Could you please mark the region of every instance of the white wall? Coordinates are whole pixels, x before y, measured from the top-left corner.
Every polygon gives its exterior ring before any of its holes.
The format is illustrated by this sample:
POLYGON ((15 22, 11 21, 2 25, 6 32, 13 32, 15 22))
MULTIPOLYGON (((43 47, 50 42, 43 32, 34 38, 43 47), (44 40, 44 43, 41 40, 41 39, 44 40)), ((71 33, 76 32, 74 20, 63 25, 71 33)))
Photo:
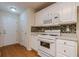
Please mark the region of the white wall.
POLYGON ((31 41, 30 37, 31 35, 31 25, 35 24, 33 23, 34 19, 34 11, 31 9, 27 9, 27 10, 23 12, 20 16, 20 30, 21 34, 20 38, 21 36, 20 43, 20 44, 24 45, 28 50, 31 50, 31 43, 30 45, 31 41), (26 34, 25 35, 25 33, 26 33, 26 34))
MULTIPOLYGON (((20 44, 25 46, 28 50, 31 50, 31 36, 30 38, 31 34, 31 26, 34 25, 34 10, 30 9, 27 9, 27 10, 23 12, 20 16, 18 15, 7 12, 1 11, 0 12, 0 30, 2 33, 3 28, 2 29, 1 27, 3 27, 2 25, 3 25, 1 21, 3 19, 3 17, 6 21, 8 17, 9 18, 13 20, 13 19, 16 20, 16 27, 15 25, 16 29, 16 35, 17 36, 13 37, 17 39, 13 39, 13 38, 9 40, 9 42, 8 44, 6 39, 5 42, 5 44, 4 44, 2 38, 3 40, 4 35, 1 36, 0 34, 0 45, 8 45, 11 44, 16 43, 20 43, 20 44), (25 35, 25 33, 26 33, 26 34, 25 35)), ((10 24, 11 24, 11 23, 10 22, 10 24)), ((15 28, 14 27, 14 29, 15 29, 15 28)))
POLYGON ((2 21, 0 16, 0 48, 2 45, 2 40, 1 42, 2 37, 2 33, 1 35, 3 29, 2 26, 2 21))
POLYGON ((15 22, 16 23, 13 29, 16 30, 16 35, 14 35, 14 38, 13 38, 9 36, 11 39, 7 40, 6 41, 5 36, 3 32, 0 36, 0 45, 5 46, 3 45, 8 45, 16 43, 18 43, 18 39, 16 38, 18 38, 17 33, 18 29, 17 25, 18 23, 17 22, 19 19, 19 15, 18 15, 4 11, 0 11, 0 23, 1 27, 0 25, 0 30, 2 33, 4 29, 5 30, 4 26, 5 28, 4 24, 5 25, 3 22, 3 20, 8 22, 7 25, 9 25, 8 28, 11 24, 11 22, 15 22), (11 21, 9 23, 9 20, 13 20, 11 21), (5 40, 4 41, 4 39, 5 39, 5 40))

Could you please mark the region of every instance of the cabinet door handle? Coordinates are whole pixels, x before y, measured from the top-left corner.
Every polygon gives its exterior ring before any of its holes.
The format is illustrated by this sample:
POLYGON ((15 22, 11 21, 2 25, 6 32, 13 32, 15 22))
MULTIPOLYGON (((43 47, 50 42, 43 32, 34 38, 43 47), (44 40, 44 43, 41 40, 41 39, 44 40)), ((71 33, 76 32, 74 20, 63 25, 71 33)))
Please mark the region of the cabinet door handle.
POLYGON ((66 42, 63 43, 66 44, 66 42))
POLYGON ((57 19, 59 17, 55 16, 54 18, 57 19))
POLYGON ((25 34, 27 34, 26 32, 25 34))
POLYGON ((66 50, 63 51, 66 52, 66 50))

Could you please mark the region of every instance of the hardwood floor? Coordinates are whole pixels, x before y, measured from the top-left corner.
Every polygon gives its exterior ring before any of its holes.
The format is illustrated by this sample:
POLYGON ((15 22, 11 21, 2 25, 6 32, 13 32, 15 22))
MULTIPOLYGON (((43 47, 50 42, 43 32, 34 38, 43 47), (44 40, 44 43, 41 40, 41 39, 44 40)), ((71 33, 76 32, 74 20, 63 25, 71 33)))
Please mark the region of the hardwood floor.
POLYGON ((33 50, 29 51, 26 50, 25 47, 24 47, 19 44, 15 44, 13 45, 5 46, 1 48, 1 57, 38 57, 38 56, 37 52, 33 50))
POLYGON ((0 58, 1 56, 1 46, 0 48, 0 58))

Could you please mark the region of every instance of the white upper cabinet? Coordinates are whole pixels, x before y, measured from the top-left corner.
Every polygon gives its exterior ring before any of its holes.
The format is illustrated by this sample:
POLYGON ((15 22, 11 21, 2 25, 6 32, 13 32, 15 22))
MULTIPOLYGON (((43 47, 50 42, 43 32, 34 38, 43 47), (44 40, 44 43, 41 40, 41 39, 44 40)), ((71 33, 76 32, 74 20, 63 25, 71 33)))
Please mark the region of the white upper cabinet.
POLYGON ((39 20, 40 17, 38 13, 36 13, 35 16, 35 26, 39 26, 40 25, 39 20))
POLYGON ((41 26, 42 24, 42 18, 41 20, 42 16, 41 12, 37 12, 35 15, 35 26, 41 26))
POLYGON ((60 14, 59 7, 59 3, 54 3, 56 4, 51 5, 51 10, 50 11, 52 15, 52 24, 55 25, 59 25, 60 23, 60 14))
POLYGON ((77 14, 76 11, 77 13, 76 7, 76 3, 72 2, 58 2, 56 3, 55 3, 51 5, 46 8, 45 8, 40 11, 36 13, 36 24, 38 27, 38 25, 42 26, 46 26, 53 25, 51 26, 55 25, 64 24, 72 23, 76 23, 77 21, 76 16, 77 18, 77 14))
POLYGON ((58 4, 60 5, 60 7, 59 11, 60 9, 60 20, 61 24, 70 23, 75 23, 77 21, 76 16, 76 4, 73 2, 63 2, 65 3, 62 2, 58 4))
POLYGON ((42 11, 37 12, 35 17, 36 19, 36 25, 39 26, 45 26, 54 25, 58 25, 59 23, 59 16, 58 5, 56 4, 49 6, 48 7, 41 10, 42 11))
POLYGON ((42 22, 43 20, 43 25, 46 26, 47 25, 51 25, 52 23, 52 16, 50 12, 50 8, 48 7, 44 9, 43 10, 43 18, 42 22))
POLYGON ((49 26, 53 25, 51 26, 56 25, 60 24, 59 23, 59 17, 58 4, 56 2, 55 4, 51 4, 53 5, 46 7, 48 8, 43 9, 43 18, 44 16, 43 20, 43 24, 44 26, 49 25, 47 26, 51 25, 49 26))

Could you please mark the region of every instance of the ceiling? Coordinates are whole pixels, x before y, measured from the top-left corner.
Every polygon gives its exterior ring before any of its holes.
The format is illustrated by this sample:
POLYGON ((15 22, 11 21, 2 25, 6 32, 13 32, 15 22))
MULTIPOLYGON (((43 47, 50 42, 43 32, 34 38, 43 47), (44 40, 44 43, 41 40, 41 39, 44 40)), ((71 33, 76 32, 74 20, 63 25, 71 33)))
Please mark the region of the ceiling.
POLYGON ((54 3, 55 2, 0 2, 0 10, 7 11, 11 12, 9 8, 11 7, 15 7, 17 11, 15 12, 18 14, 22 13, 25 9, 30 8, 35 9, 33 10, 38 11, 54 3))

